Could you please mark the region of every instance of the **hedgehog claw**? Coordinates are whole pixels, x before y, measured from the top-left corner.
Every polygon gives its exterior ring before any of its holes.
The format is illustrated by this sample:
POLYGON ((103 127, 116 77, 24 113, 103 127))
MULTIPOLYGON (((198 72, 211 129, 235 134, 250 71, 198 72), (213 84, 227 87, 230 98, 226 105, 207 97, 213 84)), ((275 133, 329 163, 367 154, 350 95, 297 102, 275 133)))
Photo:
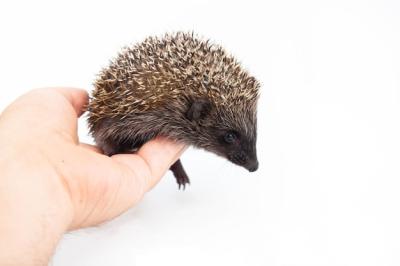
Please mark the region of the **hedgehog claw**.
POLYGON ((178 184, 178 189, 180 190, 182 186, 182 190, 185 190, 186 186, 186 184, 190 184, 190 181, 182 165, 180 160, 177 160, 170 168, 170 169, 173 173, 175 177, 178 184))
POLYGON ((178 185, 178 186, 179 191, 182 187, 182 190, 185 190, 187 184, 190 184, 190 182, 187 176, 180 176, 176 177, 178 185))

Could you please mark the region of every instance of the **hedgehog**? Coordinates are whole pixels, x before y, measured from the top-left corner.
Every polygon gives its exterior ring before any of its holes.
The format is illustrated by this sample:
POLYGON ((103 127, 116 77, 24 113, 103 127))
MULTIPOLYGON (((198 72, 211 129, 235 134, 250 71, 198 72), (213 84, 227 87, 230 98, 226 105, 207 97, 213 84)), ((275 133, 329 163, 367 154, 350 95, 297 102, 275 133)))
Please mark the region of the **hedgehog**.
MULTIPOLYGON (((119 153, 135 152, 146 142, 158 136, 162 136, 178 142, 214 153, 252 172, 256 171, 259 165, 256 152, 257 132, 257 101, 259 97, 259 82, 244 69, 237 60, 220 46, 198 36, 193 33, 178 32, 158 37, 149 37, 140 43, 123 48, 115 58, 111 60, 109 66, 102 69, 96 78, 88 106, 88 123, 90 132, 98 146, 109 156, 119 153)), ((191 183, 179 158, 170 168, 177 181, 179 189, 191 183)))

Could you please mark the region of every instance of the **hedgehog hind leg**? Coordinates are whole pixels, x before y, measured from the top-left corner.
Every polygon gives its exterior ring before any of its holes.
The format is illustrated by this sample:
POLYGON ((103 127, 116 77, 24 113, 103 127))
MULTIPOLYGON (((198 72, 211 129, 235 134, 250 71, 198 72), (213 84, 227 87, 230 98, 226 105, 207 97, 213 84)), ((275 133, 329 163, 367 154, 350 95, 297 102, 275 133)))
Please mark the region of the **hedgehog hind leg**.
POLYGON ((180 189, 182 187, 184 191, 186 184, 190 184, 190 182, 189 178, 184 169, 180 159, 178 159, 170 168, 170 169, 173 173, 174 177, 175 177, 178 184, 178 188, 180 189))

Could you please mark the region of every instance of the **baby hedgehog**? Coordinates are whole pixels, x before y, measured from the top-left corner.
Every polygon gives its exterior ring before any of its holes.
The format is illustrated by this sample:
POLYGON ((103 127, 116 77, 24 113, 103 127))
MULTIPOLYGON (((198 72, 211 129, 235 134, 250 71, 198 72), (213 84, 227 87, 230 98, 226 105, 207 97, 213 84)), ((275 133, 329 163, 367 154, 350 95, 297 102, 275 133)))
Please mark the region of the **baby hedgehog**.
MULTIPOLYGON (((90 131, 98 146, 108 155, 135 151, 146 142, 157 136, 161 136, 215 153, 252 172, 257 170, 256 139, 257 120, 256 116, 259 85, 256 79, 243 70, 238 62, 221 47, 199 38, 190 33, 165 34, 162 38, 150 37, 132 47, 125 47, 98 76, 88 107, 89 115, 88 120, 90 131)), ((180 159, 170 167, 180 187, 184 188, 189 179, 183 168, 180 159)))

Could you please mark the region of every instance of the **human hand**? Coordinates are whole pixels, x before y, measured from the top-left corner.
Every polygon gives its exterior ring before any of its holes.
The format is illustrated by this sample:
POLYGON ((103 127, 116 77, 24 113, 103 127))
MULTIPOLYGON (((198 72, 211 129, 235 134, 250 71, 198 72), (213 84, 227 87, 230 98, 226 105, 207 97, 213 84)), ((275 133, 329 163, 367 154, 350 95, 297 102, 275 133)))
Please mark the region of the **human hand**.
POLYGON ((33 258, 41 253, 39 260, 44 261, 49 258, 58 240, 65 231, 99 224, 117 216, 138 202, 148 190, 152 188, 179 157, 184 150, 185 146, 163 139, 158 139, 148 142, 135 154, 121 154, 110 157, 103 155, 99 149, 94 146, 80 143, 77 134, 77 118, 82 114, 82 110, 88 99, 87 93, 82 90, 62 88, 34 90, 22 96, 4 110, 0 117, 0 145, 2 152, 0 156, 0 231, 2 241, 6 240, 8 249, 0 251, 0 265, 7 258, 23 259, 17 254, 31 254, 33 258))

